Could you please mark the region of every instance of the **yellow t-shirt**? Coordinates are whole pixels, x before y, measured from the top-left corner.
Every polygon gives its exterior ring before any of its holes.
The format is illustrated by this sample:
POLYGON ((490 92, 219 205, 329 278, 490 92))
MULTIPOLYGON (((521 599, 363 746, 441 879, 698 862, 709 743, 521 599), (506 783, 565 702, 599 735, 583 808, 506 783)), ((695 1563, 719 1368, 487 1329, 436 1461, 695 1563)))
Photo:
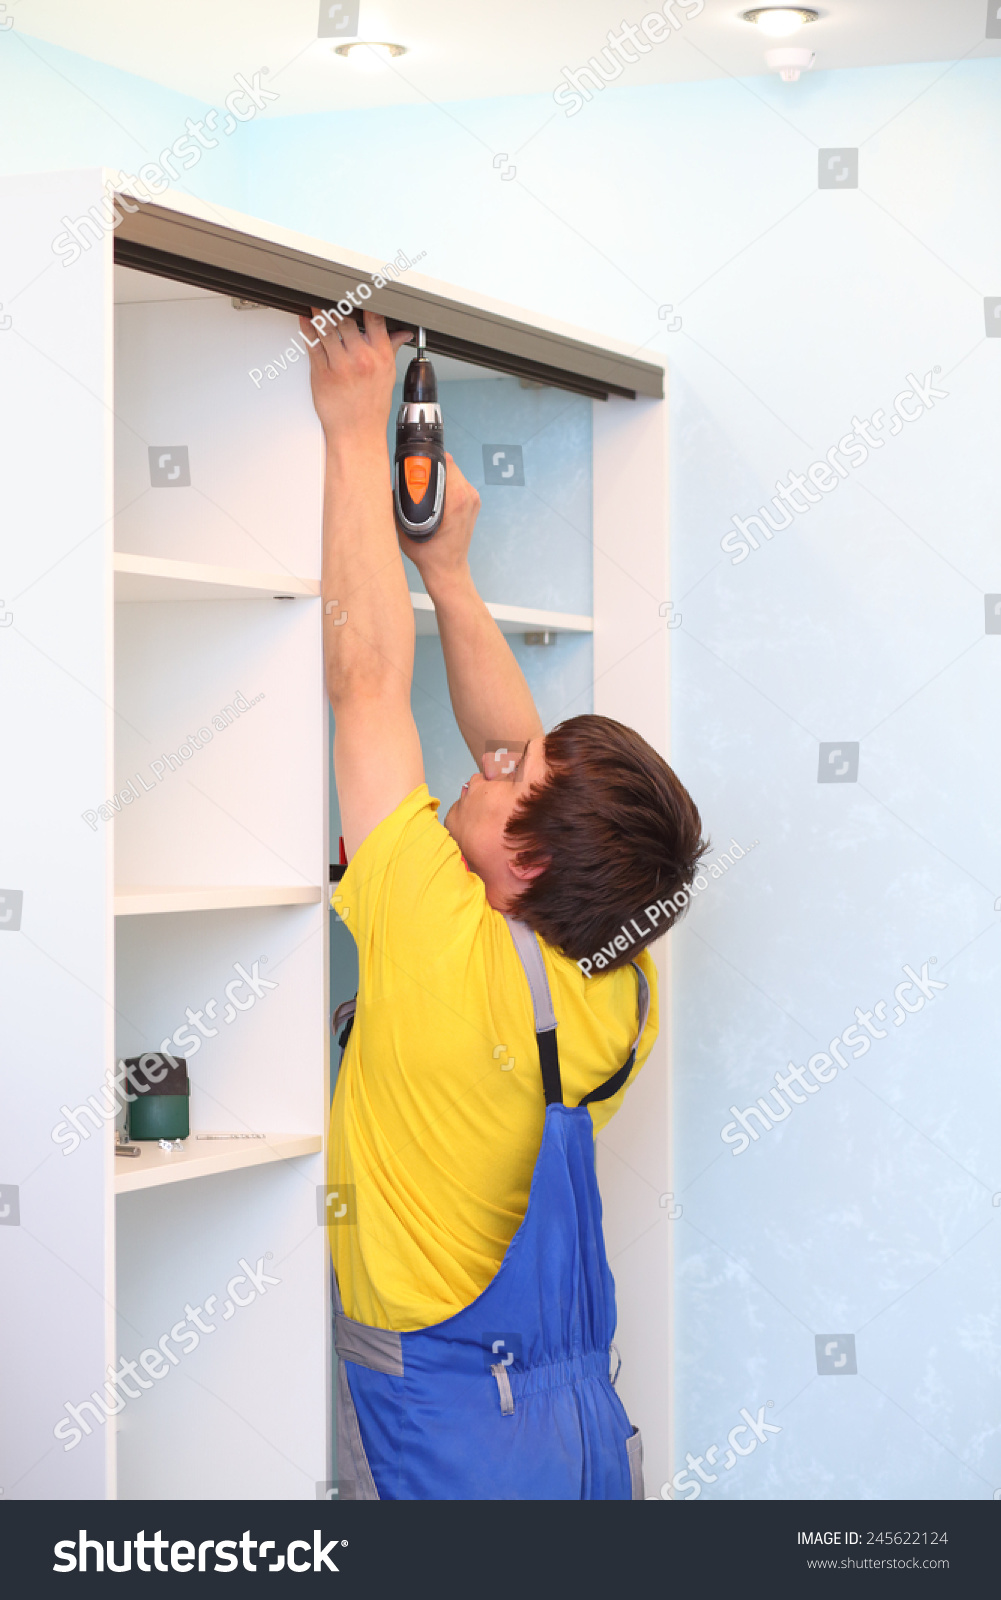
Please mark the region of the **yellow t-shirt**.
MULTIPOLYGON (((505 919, 487 903, 482 879, 466 868, 458 846, 437 818, 438 802, 423 783, 366 837, 340 881, 338 907, 358 947, 359 985, 355 1022, 341 1065, 331 1111, 328 1183, 351 1201, 347 1216, 327 1229, 346 1315, 376 1327, 407 1331, 435 1325, 468 1305, 490 1284, 524 1215, 543 1130, 545 1107, 529 986, 505 919)), ((636 973, 629 967, 587 978, 575 963, 540 941, 557 1022, 564 1100, 572 1106, 624 1064, 638 1025, 636 973)), ((656 972, 645 950, 636 956, 650 986, 651 1006, 630 1083, 649 1053, 658 1032, 656 972)), ((588 1108, 598 1132, 620 1105, 625 1090, 588 1108)))

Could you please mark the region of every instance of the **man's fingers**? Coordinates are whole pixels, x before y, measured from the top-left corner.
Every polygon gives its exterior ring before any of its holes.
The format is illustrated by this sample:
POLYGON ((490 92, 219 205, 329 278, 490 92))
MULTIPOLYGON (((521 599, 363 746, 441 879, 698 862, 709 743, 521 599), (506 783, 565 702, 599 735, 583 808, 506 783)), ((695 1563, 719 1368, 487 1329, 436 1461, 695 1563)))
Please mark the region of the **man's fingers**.
POLYGON ((326 355, 324 346, 312 319, 300 315, 298 320, 301 333, 307 344, 307 351, 311 365, 318 367, 326 366, 326 355))
POLYGON ((412 330, 398 330, 391 334, 387 333, 386 320, 384 316, 366 308, 364 313, 365 333, 373 348, 377 350, 388 343, 394 357, 398 349, 413 338, 412 330))
POLYGON ((364 313, 364 333, 354 315, 341 317, 336 311, 315 308, 312 319, 300 318, 300 329, 311 340, 310 358, 313 381, 335 379, 338 383, 367 382, 371 366, 370 358, 361 352, 371 352, 377 359, 377 368, 388 376, 387 367, 395 370, 395 351, 413 335, 403 329, 390 337, 387 331, 385 318, 365 308, 364 313))
POLYGON ((361 342, 363 336, 353 315, 344 318, 338 325, 337 330, 342 340, 346 351, 353 352, 361 342))
POLYGON ((450 452, 446 451, 446 505, 451 491, 453 505, 466 498, 472 500, 474 496, 478 499, 478 493, 469 482, 455 461, 450 452))
MULTIPOLYGON (((325 308, 314 308, 314 314, 309 324, 316 336, 320 341, 327 364, 334 366, 342 347, 337 332, 337 324, 334 316, 325 308)), ((319 358, 320 354, 319 350, 311 353, 319 358)))
POLYGON ((386 339, 386 324, 385 317, 380 314, 365 308, 363 314, 364 334, 374 348, 378 348, 386 339))

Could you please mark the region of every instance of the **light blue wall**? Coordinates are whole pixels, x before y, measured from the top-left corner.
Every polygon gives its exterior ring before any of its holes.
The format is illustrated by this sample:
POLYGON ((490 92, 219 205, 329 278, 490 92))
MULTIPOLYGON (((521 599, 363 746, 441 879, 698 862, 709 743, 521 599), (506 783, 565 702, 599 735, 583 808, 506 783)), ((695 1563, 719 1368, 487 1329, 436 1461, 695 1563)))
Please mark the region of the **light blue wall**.
MULTIPOLYGON (((37 39, 16 27, 0 33, 0 170, 11 174, 105 165, 134 175, 142 164, 157 161, 161 152, 184 134, 187 119, 201 120, 211 108, 202 102, 37 39)), ((227 136, 217 130, 218 148, 200 150, 200 159, 172 186, 199 198, 240 209, 244 204, 241 163, 249 157, 250 122, 236 125, 227 136)), ((219 131, 225 122, 222 112, 218 117, 219 131)))
MULTIPOLYGON (((999 1412, 1001 1163, 997 1153, 999 688, 1001 637, 984 636, 984 593, 1001 594, 996 485, 1001 345, 985 338, 984 296, 1001 296, 1001 64, 983 61, 809 75, 794 87, 768 79, 605 91, 570 120, 545 97, 265 121, 241 129, 237 174, 206 157, 192 176, 212 198, 380 256, 427 250, 426 272, 670 354, 673 429, 674 759, 718 844, 759 842, 700 898, 675 938, 677 1238, 677 1438, 679 1461, 720 1446, 702 1497, 989 1498, 1001 1483, 999 1412), (886 442, 823 501, 736 566, 719 549, 732 517, 751 515, 790 471, 804 471, 864 419, 932 369, 945 396, 886 442), (879 1000, 889 1002, 886 1038, 735 1159, 720 1130, 794 1062, 801 1065, 879 1000), (930 959, 945 990, 894 1027, 893 987, 930 959), (858 190, 817 191, 818 147, 860 149, 858 190), (861 741, 858 782, 818 785, 819 742, 861 741), (815 1335, 856 1335, 858 1374, 818 1375, 815 1335), (777 1431, 725 1471, 727 1432, 760 1407, 777 1431), (429 182, 412 182, 415 153, 429 182)), ((138 159, 96 113, 35 68, 3 159, 12 168, 138 159)), ((150 151, 188 103, 104 73, 107 103, 149 118, 150 151)))
POLYGON ((702 1496, 989 1498, 1000 1483, 999 1338, 997 1095, 999 860, 997 703, 1001 638, 984 637, 984 593, 1001 591, 996 492, 1000 345, 985 339, 984 296, 1001 294, 1001 65, 985 62, 809 75, 792 87, 771 79, 606 92, 569 121, 544 98, 303 119, 257 129, 250 208, 379 254, 427 249, 426 271, 670 354, 673 428, 674 759, 718 843, 759 843, 696 903, 676 938, 677 1396, 678 1461, 720 1447, 702 1496), (936 367, 944 397, 892 437, 795 526, 734 567, 719 547, 733 516, 752 514, 788 471, 803 471, 875 410, 936 367), (720 1137, 734 1103, 741 1110, 880 1000, 890 1001, 888 1036, 735 1159, 720 1137), (895 1028, 893 987, 929 959, 946 989, 895 1028), (818 148, 860 148, 859 189, 818 191, 818 148), (819 785, 819 743, 861 741, 858 782, 819 785), (858 1374, 817 1374, 815 1335, 856 1335, 858 1374), (761 1409, 779 1431, 724 1471, 727 1432, 761 1409), (419 152, 436 191, 404 181, 400 151, 419 152), (506 183, 491 158, 502 150, 518 168, 506 183))

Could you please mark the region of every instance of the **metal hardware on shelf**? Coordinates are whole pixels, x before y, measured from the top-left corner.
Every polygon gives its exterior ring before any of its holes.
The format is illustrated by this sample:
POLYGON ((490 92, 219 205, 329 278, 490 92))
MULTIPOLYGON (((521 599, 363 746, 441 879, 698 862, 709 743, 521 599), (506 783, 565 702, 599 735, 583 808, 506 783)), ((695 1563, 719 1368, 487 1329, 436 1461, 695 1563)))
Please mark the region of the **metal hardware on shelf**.
POLYGON ((266 1139, 266 1135, 262 1133, 250 1133, 240 1132, 238 1133, 201 1133, 194 1136, 198 1140, 206 1140, 266 1139))
POLYGON ((525 633, 523 637, 526 645, 531 646, 546 646, 555 645, 557 637, 556 631, 545 630, 547 631, 525 633))

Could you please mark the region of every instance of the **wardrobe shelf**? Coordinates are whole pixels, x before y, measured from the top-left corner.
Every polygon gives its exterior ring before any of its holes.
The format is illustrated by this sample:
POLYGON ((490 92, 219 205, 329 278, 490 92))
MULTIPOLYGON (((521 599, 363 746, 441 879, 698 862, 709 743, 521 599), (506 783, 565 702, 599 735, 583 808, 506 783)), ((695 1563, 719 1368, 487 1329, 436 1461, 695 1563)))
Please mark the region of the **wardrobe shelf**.
MULTIPOLYGON (((527 632, 550 632, 570 634, 593 634, 593 617, 524 607, 488 601, 487 608, 503 634, 511 635, 527 632)), ((431 598, 426 594, 410 592, 416 619, 416 631, 418 635, 434 635, 439 632, 431 598)))
MULTIPOLYGON (((115 598, 118 603, 157 602, 184 600, 248 600, 290 596, 294 598, 317 598, 320 593, 320 580, 298 577, 118 552, 114 554, 115 598)), ((493 602, 487 602, 488 609, 504 634, 543 631, 572 634, 592 634, 593 617, 493 602)), ((411 591, 418 635, 437 635, 437 622, 430 596, 411 591)))
POLYGON ((121 1194, 310 1155, 318 1153, 322 1147, 321 1135, 268 1133, 261 1139, 200 1139, 192 1132, 181 1150, 165 1151, 154 1141, 143 1141, 140 1158, 115 1156, 115 1194, 121 1194))
POLYGON ((295 598, 317 598, 320 592, 319 580, 292 576, 287 573, 265 573, 243 569, 116 552, 114 556, 115 602, 157 602, 183 600, 245 600, 291 596, 295 598))
POLYGON ((129 886, 116 889, 114 900, 115 916, 123 916, 315 904, 324 898, 324 891, 318 886, 286 886, 278 885, 246 886, 239 885, 215 887, 161 887, 129 886))

